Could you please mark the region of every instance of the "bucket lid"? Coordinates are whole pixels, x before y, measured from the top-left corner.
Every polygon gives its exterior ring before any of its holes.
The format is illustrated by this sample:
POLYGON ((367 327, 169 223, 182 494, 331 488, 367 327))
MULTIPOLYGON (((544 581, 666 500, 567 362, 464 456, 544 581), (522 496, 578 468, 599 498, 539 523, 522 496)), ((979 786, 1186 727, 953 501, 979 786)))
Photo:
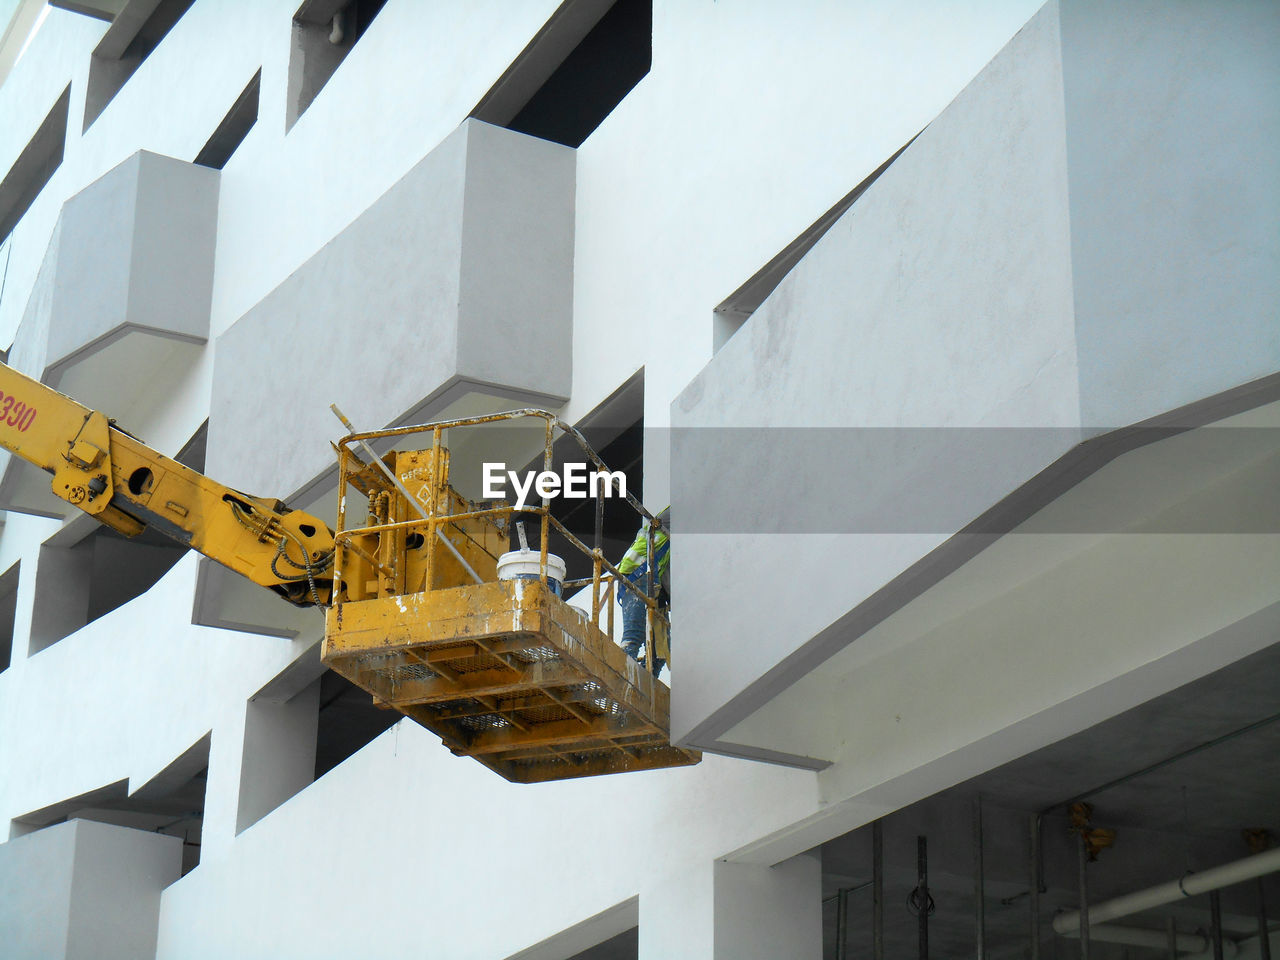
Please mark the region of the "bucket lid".
MULTIPOLYGON (((503 567, 521 563, 531 563, 536 569, 540 561, 540 551, 532 549, 525 549, 504 553, 498 558, 497 565, 500 571, 503 567)), ((567 565, 562 558, 554 554, 547 553, 547 570, 548 576, 557 579, 563 579, 567 570, 567 565)))

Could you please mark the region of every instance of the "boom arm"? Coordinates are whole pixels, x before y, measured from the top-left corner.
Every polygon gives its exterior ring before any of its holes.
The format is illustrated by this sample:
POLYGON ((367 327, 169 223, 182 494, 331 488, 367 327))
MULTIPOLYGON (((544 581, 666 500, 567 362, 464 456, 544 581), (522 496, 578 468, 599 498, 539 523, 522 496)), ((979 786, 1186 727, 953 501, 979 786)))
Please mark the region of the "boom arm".
POLYGON ((305 512, 289 509, 283 502, 252 497, 222 485, 156 451, 114 425, 103 413, 91 410, 59 392, 0 363, 0 446, 53 475, 52 493, 123 534, 133 537, 149 526, 301 606, 324 605, 331 600, 334 535, 327 525, 305 512))

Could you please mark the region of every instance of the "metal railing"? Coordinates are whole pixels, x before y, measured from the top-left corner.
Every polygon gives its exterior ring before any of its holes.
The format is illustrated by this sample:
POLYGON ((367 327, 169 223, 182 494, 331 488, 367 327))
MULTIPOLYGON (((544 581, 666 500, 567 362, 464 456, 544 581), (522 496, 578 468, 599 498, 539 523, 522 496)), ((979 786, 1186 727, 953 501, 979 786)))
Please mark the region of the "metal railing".
POLYGON ((620 491, 647 529, 645 574, 642 584, 624 574, 603 555, 604 501, 607 493, 599 483, 591 484, 595 510, 593 545, 589 547, 552 514, 550 496, 542 496, 540 504, 521 507, 508 503, 478 508, 468 500, 468 510, 449 511, 448 477, 441 477, 447 431, 536 418, 543 421, 543 471, 551 472, 556 432, 573 440, 601 473, 611 472, 580 432, 548 411, 524 408, 505 412, 387 429, 349 433, 337 443, 339 462, 339 496, 335 542, 334 582, 341 583, 348 550, 386 574, 396 573, 356 544, 355 538, 404 530, 422 533, 427 551, 422 586, 414 590, 406 582, 405 593, 430 591, 436 569, 438 543, 446 547, 477 583, 485 582, 464 559, 446 532, 466 520, 492 518, 511 530, 518 514, 537 517, 539 536, 539 581, 547 585, 549 538, 553 529, 573 548, 592 560, 592 576, 563 581, 565 598, 570 590, 591 586, 591 623, 612 639, 614 631, 614 602, 621 597, 619 588, 632 591, 647 607, 644 645, 649 666, 655 662, 655 622, 661 622, 669 633, 669 617, 658 600, 660 585, 654 574, 655 538, 664 525, 628 491, 620 491), (396 478, 372 449, 371 443, 395 444, 410 436, 431 433, 430 449, 432 477, 446 489, 445 503, 423 504, 396 478), (382 471, 388 493, 400 493, 419 514, 418 518, 353 527, 347 525, 347 490, 355 473, 372 475, 373 469, 382 471), (351 447, 359 446, 374 463, 361 459, 351 447))

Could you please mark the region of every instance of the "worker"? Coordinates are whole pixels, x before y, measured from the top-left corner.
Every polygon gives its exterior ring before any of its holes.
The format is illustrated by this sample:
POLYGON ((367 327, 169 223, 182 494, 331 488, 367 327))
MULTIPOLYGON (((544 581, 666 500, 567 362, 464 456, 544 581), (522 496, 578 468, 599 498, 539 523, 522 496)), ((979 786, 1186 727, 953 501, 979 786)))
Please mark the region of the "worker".
MULTIPOLYGON (((631 546, 618 564, 618 571, 639 589, 639 593, 635 590, 619 585, 619 598, 622 609, 623 628, 621 645, 627 654, 638 661, 641 648, 645 646, 646 620, 646 604, 640 595, 647 587, 649 521, 645 520, 631 546)), ((660 609, 669 606, 670 595, 669 566, 669 528, 670 506, 657 515, 659 527, 653 538, 653 559, 656 569, 653 585, 656 591, 660 609)), ((665 663, 665 657, 659 655, 659 639, 664 649, 667 645, 666 631, 655 630, 654 661, 651 666, 653 675, 657 676, 665 663)))

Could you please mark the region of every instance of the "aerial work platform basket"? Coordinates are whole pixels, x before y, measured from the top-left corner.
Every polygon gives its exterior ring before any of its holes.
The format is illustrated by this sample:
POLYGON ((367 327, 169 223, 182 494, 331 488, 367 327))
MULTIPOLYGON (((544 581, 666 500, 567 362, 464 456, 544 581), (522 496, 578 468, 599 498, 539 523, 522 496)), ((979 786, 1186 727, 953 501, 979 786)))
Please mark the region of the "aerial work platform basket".
MULTIPOLYGON (((454 753, 473 757, 512 782, 533 782, 693 764, 701 754, 669 743, 669 689, 612 640, 616 590, 631 589, 644 599, 648 612, 648 662, 654 657, 654 636, 665 634, 665 618, 652 577, 629 584, 602 555, 603 500, 596 496, 595 547, 588 547, 552 514, 549 498, 520 510, 502 501, 472 503, 450 486, 448 433, 508 421, 540 417, 545 423, 543 461, 550 468, 555 429, 572 438, 601 471, 606 467, 578 432, 545 411, 525 410, 413 427, 351 434, 339 444, 340 483, 334 578, 346 586, 328 612, 323 658, 330 667, 372 694, 376 703, 397 710, 435 733, 454 753), (521 513, 536 521, 540 534, 537 579, 498 579, 497 560, 509 548, 512 525, 521 513), (565 602, 547 572, 550 531, 591 559, 592 576, 563 583, 563 593, 590 588, 590 611, 565 602), (348 497, 353 488, 368 499, 369 519, 363 526, 348 526, 348 497), (372 445, 400 444, 421 433, 431 433, 430 448, 375 455, 372 445)), ((638 516, 653 520, 635 499, 626 497, 638 516)))

